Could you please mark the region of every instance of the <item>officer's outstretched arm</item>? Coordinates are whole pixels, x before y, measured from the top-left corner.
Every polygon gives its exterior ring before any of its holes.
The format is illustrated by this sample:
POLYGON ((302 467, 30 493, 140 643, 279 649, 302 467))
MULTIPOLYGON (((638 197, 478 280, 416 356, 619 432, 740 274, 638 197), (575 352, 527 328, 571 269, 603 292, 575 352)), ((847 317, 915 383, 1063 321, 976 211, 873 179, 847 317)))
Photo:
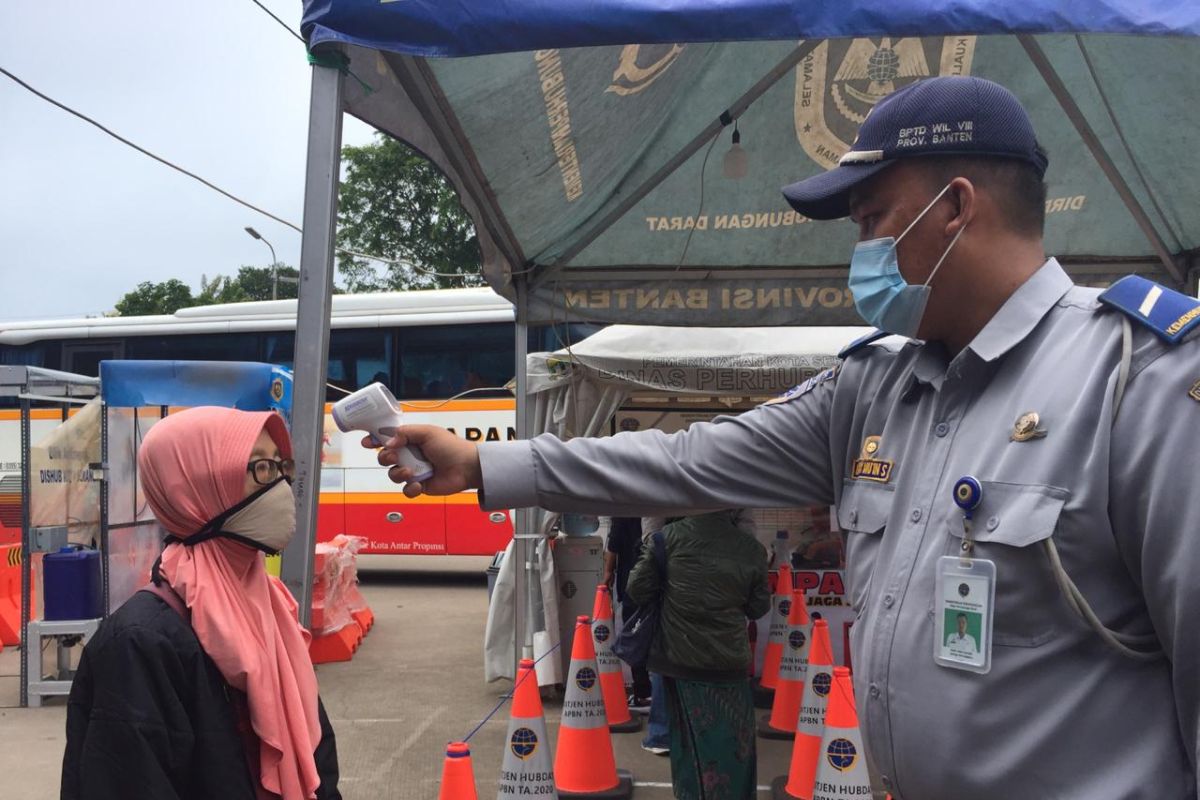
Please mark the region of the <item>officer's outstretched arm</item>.
POLYGON ((633 516, 694 513, 724 508, 828 505, 834 500, 829 425, 836 380, 831 374, 827 379, 811 382, 803 392, 734 417, 721 417, 710 423, 695 423, 686 431, 668 435, 655 430, 621 433, 604 439, 578 438, 564 442, 549 434, 526 442, 486 443, 479 446, 482 477, 481 505, 488 509, 537 506, 551 510, 633 516))
POLYGON ((1179 726, 1195 770, 1200 749, 1200 596, 1200 486, 1196 485, 1200 455, 1200 339, 1194 338, 1168 350, 1131 380, 1114 428, 1110 458, 1110 515, 1117 544, 1134 580, 1140 585, 1156 634, 1171 664, 1179 726))

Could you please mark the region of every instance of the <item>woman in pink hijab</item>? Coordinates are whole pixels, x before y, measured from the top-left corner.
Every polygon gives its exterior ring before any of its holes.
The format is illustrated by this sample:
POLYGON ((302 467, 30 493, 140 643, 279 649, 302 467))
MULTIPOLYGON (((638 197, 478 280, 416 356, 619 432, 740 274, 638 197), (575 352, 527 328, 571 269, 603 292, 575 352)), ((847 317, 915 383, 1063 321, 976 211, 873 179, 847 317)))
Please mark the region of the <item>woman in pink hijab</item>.
POLYGON ((202 407, 170 415, 150 429, 138 452, 139 479, 151 508, 168 536, 151 584, 110 616, 85 648, 69 699, 61 797, 74 799, 235 800, 339 800, 337 758, 333 732, 319 700, 315 674, 308 652, 309 634, 298 623, 296 602, 285 587, 265 571, 264 554, 283 550, 295 530, 290 439, 282 418, 273 413, 202 407))

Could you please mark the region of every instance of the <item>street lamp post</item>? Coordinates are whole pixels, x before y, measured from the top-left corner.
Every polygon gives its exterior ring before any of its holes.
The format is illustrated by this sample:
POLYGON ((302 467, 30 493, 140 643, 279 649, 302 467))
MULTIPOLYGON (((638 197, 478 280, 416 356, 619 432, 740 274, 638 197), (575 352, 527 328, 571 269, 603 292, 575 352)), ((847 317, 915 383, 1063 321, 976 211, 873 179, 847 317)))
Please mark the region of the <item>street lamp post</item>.
POLYGON ((272 245, 260 234, 252 226, 246 226, 245 231, 255 239, 264 242, 270 250, 272 259, 271 265, 272 273, 272 300, 277 300, 278 276, 278 262, 272 245))

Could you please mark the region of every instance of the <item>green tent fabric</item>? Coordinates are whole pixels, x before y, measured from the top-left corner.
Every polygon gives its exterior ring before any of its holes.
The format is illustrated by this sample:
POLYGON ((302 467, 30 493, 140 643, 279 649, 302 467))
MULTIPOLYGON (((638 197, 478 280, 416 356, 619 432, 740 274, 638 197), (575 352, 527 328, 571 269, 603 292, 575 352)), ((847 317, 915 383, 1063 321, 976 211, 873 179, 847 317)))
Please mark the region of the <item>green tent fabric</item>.
POLYGON ((930 75, 977 75, 1010 87, 1026 105, 1049 157, 1047 251, 1061 259, 1080 283, 1103 285, 1134 271, 1184 289, 1200 243, 1200 159, 1195 158, 1200 120, 1195 64, 1200 62, 1200 41, 1193 38, 1053 35, 1036 37, 966 36, 598 47, 428 60, 346 46, 357 81, 346 82, 346 109, 424 151, 445 169, 479 224, 488 283, 516 301, 515 277, 528 281, 528 321, 581 320, 676 325, 859 324, 845 281, 845 269, 857 234, 851 222, 813 223, 790 211, 778 191, 782 185, 833 166, 853 140, 857 126, 882 95, 930 75), (733 180, 722 173, 734 129, 719 120, 736 121, 747 163, 745 177, 733 180), (1140 223, 1095 156, 1101 151, 1145 219, 1140 223), (1047 77, 1061 79, 1066 105, 1052 92, 1047 77))

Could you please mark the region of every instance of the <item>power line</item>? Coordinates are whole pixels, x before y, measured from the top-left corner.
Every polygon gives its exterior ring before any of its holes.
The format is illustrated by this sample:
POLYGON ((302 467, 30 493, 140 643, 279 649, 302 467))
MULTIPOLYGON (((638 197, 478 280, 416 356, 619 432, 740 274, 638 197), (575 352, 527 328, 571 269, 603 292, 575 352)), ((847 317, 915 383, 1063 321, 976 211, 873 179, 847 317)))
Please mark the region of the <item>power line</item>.
MULTIPOLYGON (((85 114, 76 110, 36 89, 2 66, 0 72, 23 88, 41 99, 97 128, 109 136, 144 155, 196 181, 241 205, 302 234, 302 227, 267 211, 218 186, 210 181, 139 145, 124 137, 85 114)), ((444 273, 420 266, 404 259, 389 258, 338 247, 335 252, 343 254, 407 268, 419 273, 438 277, 457 278, 477 276, 482 272, 444 273)))
POLYGON ((168 160, 125 138, 88 116, 58 101, 39 91, 3 67, 0 67, 0 73, 7 77, 34 95, 70 114, 92 125, 111 137, 170 168, 187 176, 243 206, 297 231, 302 232, 300 227, 265 210, 241 198, 194 173, 168 160))

